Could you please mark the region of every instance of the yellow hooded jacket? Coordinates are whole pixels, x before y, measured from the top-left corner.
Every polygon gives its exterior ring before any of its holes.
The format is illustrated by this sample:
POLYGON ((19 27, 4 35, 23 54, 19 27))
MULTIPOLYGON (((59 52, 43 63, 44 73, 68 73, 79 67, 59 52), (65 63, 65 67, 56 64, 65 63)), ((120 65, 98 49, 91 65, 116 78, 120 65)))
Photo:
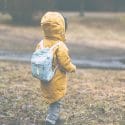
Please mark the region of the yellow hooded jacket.
MULTIPOLYGON (((50 47, 57 43, 57 42, 62 41, 62 44, 58 46, 58 47, 54 52, 54 57, 53 66, 56 67, 56 65, 59 65, 53 78, 48 84, 42 83, 42 80, 41 83, 41 89, 42 95, 45 99, 47 103, 52 103, 59 100, 66 94, 67 84, 67 77, 66 73, 69 72, 73 72, 76 70, 76 66, 72 64, 70 58, 68 54, 68 49, 65 44, 64 42, 65 40, 65 22, 63 17, 60 13, 56 12, 48 12, 42 17, 41 21, 41 25, 43 33, 43 41, 44 47, 50 47)), ((40 47, 40 44, 38 44, 36 48, 37 49, 41 48, 40 47)))

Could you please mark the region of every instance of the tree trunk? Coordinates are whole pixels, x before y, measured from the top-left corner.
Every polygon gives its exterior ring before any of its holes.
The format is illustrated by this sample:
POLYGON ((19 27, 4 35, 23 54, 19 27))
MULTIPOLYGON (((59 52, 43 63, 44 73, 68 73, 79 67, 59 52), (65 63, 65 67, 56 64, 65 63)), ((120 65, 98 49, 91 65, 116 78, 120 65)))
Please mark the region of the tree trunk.
POLYGON ((85 1, 84 0, 80 0, 80 16, 84 16, 84 7, 85 1))

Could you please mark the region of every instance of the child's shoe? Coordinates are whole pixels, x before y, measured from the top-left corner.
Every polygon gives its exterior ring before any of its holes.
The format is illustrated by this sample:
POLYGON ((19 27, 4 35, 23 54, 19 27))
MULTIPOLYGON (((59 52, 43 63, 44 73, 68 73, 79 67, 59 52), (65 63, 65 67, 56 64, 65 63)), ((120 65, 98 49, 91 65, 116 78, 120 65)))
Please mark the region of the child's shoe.
POLYGON ((50 121, 46 121, 45 124, 46 125, 57 125, 55 123, 51 123, 50 121))
POLYGON ((64 125, 65 121, 64 119, 59 119, 57 120, 55 125, 64 125))
POLYGON ((46 125, 53 125, 55 124, 51 124, 51 123, 47 121, 45 124, 46 125))
POLYGON ((50 122, 51 121, 46 121, 46 124, 44 125, 64 125, 65 120, 63 119, 58 119, 55 124, 50 122))

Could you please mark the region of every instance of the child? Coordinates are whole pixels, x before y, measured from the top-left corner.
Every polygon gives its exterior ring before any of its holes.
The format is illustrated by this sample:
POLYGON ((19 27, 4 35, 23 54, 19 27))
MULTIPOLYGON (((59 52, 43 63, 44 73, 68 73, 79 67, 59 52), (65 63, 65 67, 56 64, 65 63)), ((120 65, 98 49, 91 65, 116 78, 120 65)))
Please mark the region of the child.
MULTIPOLYGON (((52 80, 47 84, 44 84, 41 80, 41 89, 42 95, 45 99, 48 104, 49 102, 48 114, 46 118, 46 125, 55 125, 57 121, 59 118, 60 106, 60 102, 66 93, 67 85, 67 77, 66 73, 69 72, 75 72, 76 68, 76 66, 72 64, 72 63, 68 54, 68 49, 65 44, 65 36, 66 28, 67 26, 66 21, 62 15, 60 13, 56 12, 48 12, 42 17, 41 21, 41 25, 43 34, 43 46, 46 47, 51 47, 55 44, 61 41, 61 44, 58 45, 57 49, 54 50, 53 68, 54 67, 58 66, 58 67, 52 80)), ((42 48, 39 42, 36 49, 42 48)))

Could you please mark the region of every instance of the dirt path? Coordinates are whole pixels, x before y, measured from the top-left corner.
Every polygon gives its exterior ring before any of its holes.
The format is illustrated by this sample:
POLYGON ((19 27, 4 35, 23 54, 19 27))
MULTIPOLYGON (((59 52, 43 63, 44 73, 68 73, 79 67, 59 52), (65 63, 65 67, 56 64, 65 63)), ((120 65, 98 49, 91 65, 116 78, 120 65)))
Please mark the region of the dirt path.
MULTIPOLYGON (((83 57, 82 57, 79 59, 77 59, 77 55, 75 58, 75 54, 73 59, 72 57, 73 62, 77 67, 84 68, 101 68, 116 69, 125 69, 125 58, 123 57, 118 57, 114 56, 116 57, 111 56, 107 58, 100 58, 94 57, 96 58, 92 57, 94 58, 88 58, 88 55, 87 58, 83 57)), ((10 52, 4 51, 0 51, 0 60, 15 61, 19 61, 26 62, 30 63, 31 55, 33 54, 29 53, 30 54, 25 53, 25 54, 10 52)))

